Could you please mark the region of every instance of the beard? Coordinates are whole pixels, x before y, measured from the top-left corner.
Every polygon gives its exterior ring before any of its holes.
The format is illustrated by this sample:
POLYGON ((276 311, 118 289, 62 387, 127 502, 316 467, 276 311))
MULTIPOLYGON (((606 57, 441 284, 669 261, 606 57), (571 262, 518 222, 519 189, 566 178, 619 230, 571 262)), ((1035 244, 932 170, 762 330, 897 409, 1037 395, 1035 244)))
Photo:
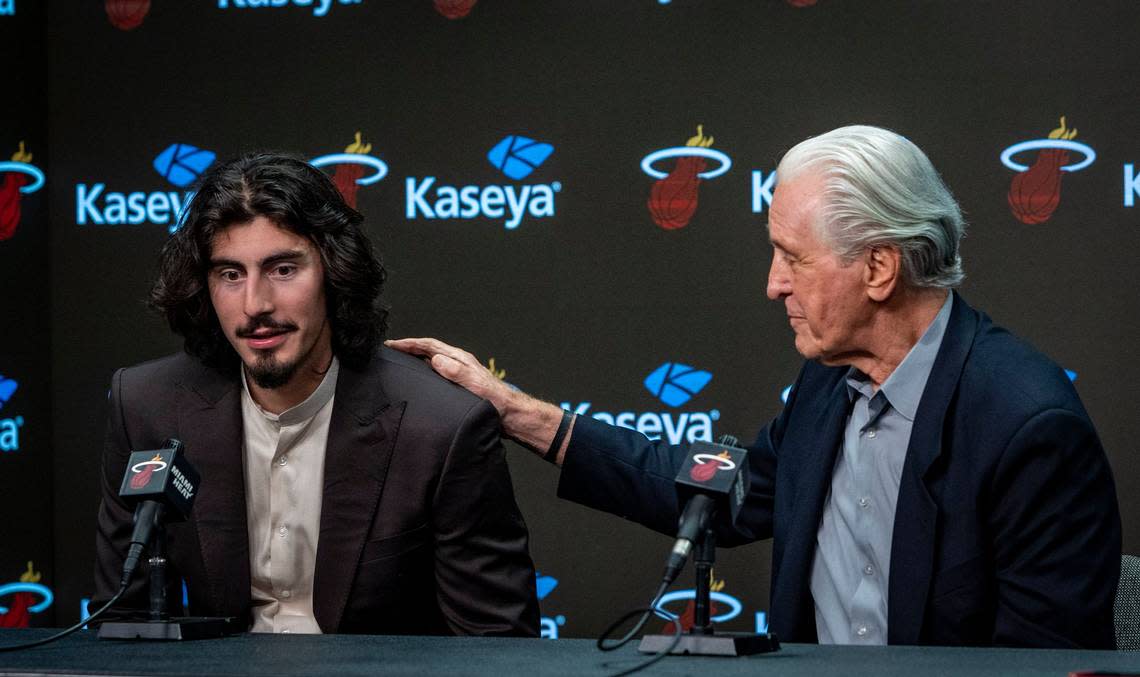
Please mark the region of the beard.
POLYGON ((301 360, 286 362, 281 362, 271 355, 260 356, 252 365, 245 365, 247 375, 261 388, 271 390, 279 388, 290 382, 297 371, 301 360))

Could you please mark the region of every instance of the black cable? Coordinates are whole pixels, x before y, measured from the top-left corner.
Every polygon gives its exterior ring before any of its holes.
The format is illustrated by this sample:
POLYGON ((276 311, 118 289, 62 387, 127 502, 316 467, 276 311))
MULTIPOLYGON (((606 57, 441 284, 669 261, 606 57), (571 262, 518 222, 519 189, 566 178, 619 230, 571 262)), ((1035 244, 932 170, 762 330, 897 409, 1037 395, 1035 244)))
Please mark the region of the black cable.
POLYGON ((638 672, 658 662, 670 654, 676 647, 681 639, 682 629, 680 619, 676 615, 657 609, 657 604, 668 588, 672 584, 672 580, 666 579, 662 583, 649 606, 644 608, 635 609, 623 615, 606 629, 598 639, 596 643, 599 650, 606 652, 613 651, 625 645, 638 634, 648 621, 651 615, 656 614, 672 622, 674 626, 674 633, 671 642, 663 649, 644 661, 630 668, 617 673, 612 677, 621 677, 638 672), (621 639, 615 644, 608 645, 604 642, 609 636, 613 632, 630 618, 640 613, 642 616, 637 624, 621 639))
POLYGON ((52 642, 71 634, 96 619, 118 601, 126 590, 126 585, 120 587, 119 591, 101 608, 91 615, 69 628, 47 638, 28 643, 8 646, 0 646, 0 652, 13 651, 26 649, 38 646, 52 642))

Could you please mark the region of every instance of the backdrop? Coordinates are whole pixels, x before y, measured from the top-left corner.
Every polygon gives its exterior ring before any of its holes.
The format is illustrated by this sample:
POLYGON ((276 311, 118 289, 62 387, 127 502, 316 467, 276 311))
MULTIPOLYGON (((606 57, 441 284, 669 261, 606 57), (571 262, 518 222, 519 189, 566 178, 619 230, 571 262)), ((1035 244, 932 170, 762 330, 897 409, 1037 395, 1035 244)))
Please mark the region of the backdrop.
MULTIPOLYGON (((217 159, 260 148, 296 152, 324 167, 362 213, 390 271, 391 336, 434 335, 474 351, 517 386, 577 411, 678 440, 733 433, 749 440, 776 412, 800 365, 782 307, 764 299, 769 250, 765 225, 777 159, 797 141, 850 122, 888 126, 917 142, 940 170, 968 214, 965 297, 1069 369, 1113 462, 1123 514, 1125 550, 1140 550, 1140 502, 1132 441, 1137 438, 1137 212, 1140 124, 1134 37, 1140 14, 1137 2, 907 2, 832 0, 527 1, 523 0, 111 0, 79 3, 0 0, 0 63, 6 64, 0 128, 0 256, 4 331, 0 331, 0 599, 4 624, 61 625, 77 621, 91 588, 94 522, 107 386, 114 369, 179 350, 180 342, 143 306, 158 255, 196 176, 217 159)), ((648 601, 670 542, 637 526, 555 499, 557 470, 512 445, 508 450, 516 490, 531 531, 546 636, 595 636, 620 612, 648 601)), ((721 552, 716 615, 738 629, 763 626, 769 585, 768 544, 721 552)), ((683 611, 691 577, 665 606, 683 611)))

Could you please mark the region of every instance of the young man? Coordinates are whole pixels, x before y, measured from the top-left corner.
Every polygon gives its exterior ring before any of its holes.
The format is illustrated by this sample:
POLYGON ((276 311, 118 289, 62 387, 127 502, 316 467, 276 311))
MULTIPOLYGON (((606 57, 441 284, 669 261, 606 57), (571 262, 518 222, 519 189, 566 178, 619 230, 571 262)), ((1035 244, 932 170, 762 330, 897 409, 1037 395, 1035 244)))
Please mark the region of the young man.
MULTIPOLYGON (((185 578, 191 615, 237 616, 262 632, 537 635, 538 615, 533 566, 500 441, 498 416, 489 404, 436 376, 420 361, 379 346, 387 316, 378 299, 385 272, 361 228, 362 216, 347 206, 329 178, 308 164, 288 156, 249 155, 211 169, 203 178, 181 226, 164 247, 151 301, 185 340, 185 352, 116 372, 111 388, 109 427, 103 462, 103 499, 98 521, 95 606, 114 595, 132 526, 132 512, 117 495, 130 451, 158 448, 166 438, 178 438, 202 478, 190 520, 167 527, 172 587, 185 578)), ((146 609, 145 571, 138 573, 119 611, 146 609)))

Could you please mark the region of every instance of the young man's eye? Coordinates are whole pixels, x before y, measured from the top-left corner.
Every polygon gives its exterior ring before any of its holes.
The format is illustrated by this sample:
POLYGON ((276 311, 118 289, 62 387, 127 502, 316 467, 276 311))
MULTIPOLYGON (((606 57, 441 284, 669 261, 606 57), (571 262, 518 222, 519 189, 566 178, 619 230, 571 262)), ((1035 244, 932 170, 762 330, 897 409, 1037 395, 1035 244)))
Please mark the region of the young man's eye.
POLYGON ((287 277, 295 273, 297 269, 296 265, 290 264, 285 265, 279 265, 273 270, 274 274, 280 277, 287 277))

